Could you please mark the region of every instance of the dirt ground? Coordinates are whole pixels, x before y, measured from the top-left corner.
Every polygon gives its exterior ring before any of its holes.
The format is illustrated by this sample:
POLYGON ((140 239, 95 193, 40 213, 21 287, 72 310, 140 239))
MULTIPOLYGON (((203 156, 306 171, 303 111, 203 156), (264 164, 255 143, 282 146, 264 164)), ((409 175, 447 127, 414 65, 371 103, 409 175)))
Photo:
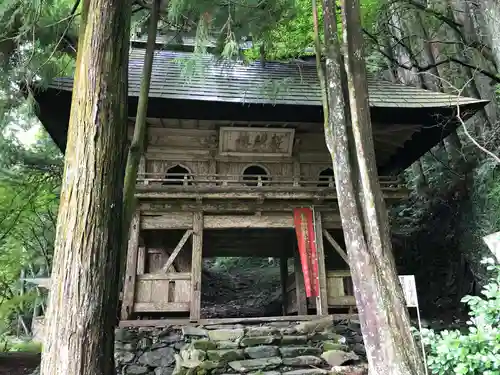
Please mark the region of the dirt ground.
POLYGON ((28 375, 32 373, 40 363, 40 355, 32 353, 0 353, 0 375, 28 375))

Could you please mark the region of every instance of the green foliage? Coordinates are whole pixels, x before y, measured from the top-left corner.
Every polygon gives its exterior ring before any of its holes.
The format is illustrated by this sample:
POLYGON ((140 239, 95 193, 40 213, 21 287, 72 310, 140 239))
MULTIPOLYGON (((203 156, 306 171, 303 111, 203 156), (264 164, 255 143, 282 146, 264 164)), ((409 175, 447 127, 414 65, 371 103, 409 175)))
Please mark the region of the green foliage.
POLYGON ((16 343, 11 346, 9 351, 12 352, 26 352, 37 353, 41 353, 42 349, 41 343, 30 341, 24 341, 22 342, 16 343))
MULTIPOLYGON (((263 46, 265 51, 266 59, 271 60, 280 60, 305 56, 314 55, 314 29, 312 13, 312 4, 311 0, 296 0, 293 5, 287 12, 282 15, 282 20, 274 27, 255 37, 254 47, 244 52, 247 59, 254 60, 260 58, 260 47, 263 46)), ((363 26, 369 29, 371 29, 377 14, 383 1, 379 0, 361 0, 361 7, 363 26)), ((323 17, 321 1, 318 1, 318 17, 320 32, 321 35, 323 31, 323 17)), ((339 19, 339 30, 341 24, 339 19)))
POLYGON ((23 340, 15 337, 9 336, 0 336, 0 352, 22 352, 37 353, 41 353, 42 347, 40 343, 29 340, 23 340))
POLYGON ((429 352, 428 363, 433 374, 444 375, 451 374, 474 375, 494 375, 500 373, 500 266, 495 264, 494 260, 490 258, 483 261, 487 265, 487 269, 494 274, 482 291, 483 297, 475 296, 466 296, 461 300, 470 307, 470 320, 466 323, 470 326, 466 332, 461 332, 457 330, 451 331, 446 330, 436 333, 430 330, 423 333, 422 339, 429 352))
POLYGON ((50 272, 62 170, 62 161, 59 152, 44 133, 32 147, 21 146, 11 137, 4 137, 10 142, 3 145, 2 154, 11 156, 0 159, 0 265, 0 331, 13 332, 18 316, 30 319, 36 305, 43 304, 43 295, 33 286, 25 286, 25 293, 20 295, 22 285, 19 279, 22 272, 28 277, 46 277, 50 272))

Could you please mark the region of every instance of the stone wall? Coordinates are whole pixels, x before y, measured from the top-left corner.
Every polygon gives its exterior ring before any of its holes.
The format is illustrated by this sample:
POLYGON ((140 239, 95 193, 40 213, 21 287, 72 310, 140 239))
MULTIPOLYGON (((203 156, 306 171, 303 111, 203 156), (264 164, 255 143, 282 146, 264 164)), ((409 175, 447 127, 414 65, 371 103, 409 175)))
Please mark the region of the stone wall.
POLYGON ((252 375, 314 375, 333 374, 356 375, 367 374, 364 358, 365 353, 358 327, 345 324, 333 324, 331 318, 315 320, 316 321, 298 322, 270 322, 257 325, 239 324, 173 327, 161 328, 120 328, 116 330, 116 349, 115 356, 117 367, 117 374, 124 375, 209 375, 236 374, 240 373, 252 375))

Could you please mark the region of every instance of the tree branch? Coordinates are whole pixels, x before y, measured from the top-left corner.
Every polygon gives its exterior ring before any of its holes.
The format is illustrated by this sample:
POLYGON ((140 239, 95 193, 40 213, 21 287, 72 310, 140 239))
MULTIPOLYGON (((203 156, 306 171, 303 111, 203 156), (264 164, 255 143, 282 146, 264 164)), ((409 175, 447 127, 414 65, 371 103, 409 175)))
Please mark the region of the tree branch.
POLYGON ((493 80, 497 83, 500 83, 500 76, 493 72, 484 69, 478 66, 473 65, 457 58, 449 57, 438 62, 424 66, 420 66, 414 62, 409 66, 402 64, 396 59, 385 52, 382 47, 377 38, 367 30, 363 28, 362 30, 365 35, 370 39, 379 47, 378 50, 383 56, 393 63, 402 68, 410 71, 414 68, 416 68, 418 72, 425 72, 432 69, 444 64, 452 62, 474 70, 493 80))

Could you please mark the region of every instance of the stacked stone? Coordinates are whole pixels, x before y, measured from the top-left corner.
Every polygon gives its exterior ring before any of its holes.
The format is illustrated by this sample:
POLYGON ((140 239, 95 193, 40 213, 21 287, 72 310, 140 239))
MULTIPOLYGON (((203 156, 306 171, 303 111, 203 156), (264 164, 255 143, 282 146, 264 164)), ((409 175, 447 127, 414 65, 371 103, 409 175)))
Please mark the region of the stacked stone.
POLYGON ((236 374, 257 375, 316 375, 339 374, 360 375, 366 373, 366 369, 361 358, 351 350, 353 345, 360 345, 335 332, 331 320, 294 323, 284 322, 271 322, 261 326, 249 325, 215 325, 200 327, 185 326, 180 329, 118 329, 116 335, 116 352, 117 374, 124 375, 232 375, 236 374))

